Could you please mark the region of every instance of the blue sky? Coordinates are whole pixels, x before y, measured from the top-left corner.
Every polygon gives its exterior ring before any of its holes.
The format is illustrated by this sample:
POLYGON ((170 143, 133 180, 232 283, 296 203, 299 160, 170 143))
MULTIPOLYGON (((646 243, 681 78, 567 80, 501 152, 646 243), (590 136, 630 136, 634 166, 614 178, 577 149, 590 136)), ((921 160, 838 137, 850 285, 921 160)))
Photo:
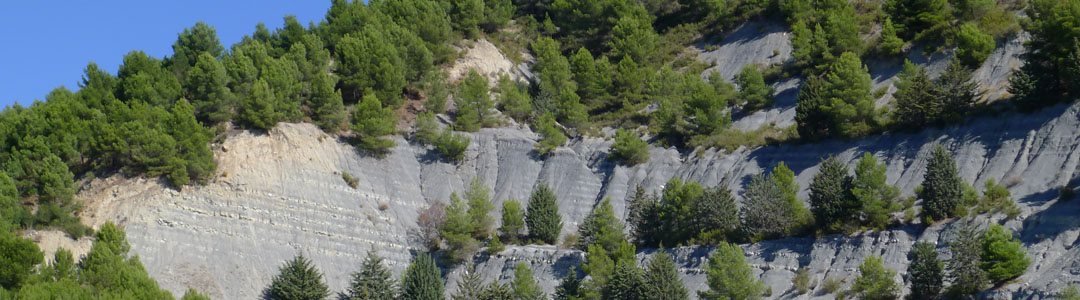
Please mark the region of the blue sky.
POLYGON ((32 0, 28 1, 4 1, 0 6, 0 92, 0 108, 17 102, 25 106, 32 103, 34 99, 42 99, 51 90, 62 85, 76 91, 84 68, 90 61, 115 74, 123 55, 132 50, 142 50, 153 56, 159 58, 173 54, 171 47, 179 32, 201 20, 216 28, 219 38, 226 47, 240 40, 243 35, 252 33, 257 22, 263 22, 272 30, 283 26, 283 15, 293 14, 306 26, 310 20, 317 22, 323 18, 330 5, 330 0, 88 0, 47 1, 32 0))

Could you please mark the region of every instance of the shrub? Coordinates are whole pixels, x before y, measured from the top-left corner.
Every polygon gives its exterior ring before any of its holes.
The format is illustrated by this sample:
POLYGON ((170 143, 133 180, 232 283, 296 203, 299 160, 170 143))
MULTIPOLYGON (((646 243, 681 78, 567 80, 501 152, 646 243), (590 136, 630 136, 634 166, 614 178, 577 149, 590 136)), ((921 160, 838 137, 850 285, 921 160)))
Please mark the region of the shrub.
POLYGON ((851 291, 861 299, 883 300, 898 299, 901 288, 895 280, 896 272, 883 266, 881 258, 875 255, 866 258, 859 268, 859 275, 852 287, 851 291))
POLYGON ((804 294, 810 291, 814 287, 812 287, 809 269, 804 267, 797 270, 793 279, 792 283, 794 287, 798 294, 804 294))
POLYGON ((766 108, 772 105, 773 99, 774 89, 765 83, 763 76, 756 66, 752 64, 748 64, 742 68, 741 72, 734 78, 740 89, 739 94, 740 101, 745 103, 745 108, 750 111, 766 108))
POLYGON ((995 47, 995 43, 993 37, 988 34, 983 33, 978 27, 969 23, 961 26, 960 31, 957 37, 957 51, 956 56, 966 65, 974 68, 980 66, 985 59, 991 54, 995 47))
POLYGON ((831 294, 835 293, 840 290, 841 286, 840 287, 841 281, 834 278, 826 278, 822 284, 822 290, 827 294, 831 294))
POLYGON ((457 163, 464 159, 464 153, 471 141, 471 138, 463 134, 456 134, 447 126, 438 137, 435 142, 435 149, 443 158, 451 162, 457 163))
POLYGON ((612 158, 617 160, 626 165, 631 166, 649 161, 649 153, 648 144, 644 141, 636 134, 628 130, 620 128, 616 130, 615 141, 611 146, 610 150, 612 158))
POLYGON ((342 177, 343 179, 347 184, 349 186, 352 188, 356 189, 358 185, 358 179, 353 177, 347 172, 342 172, 342 177))
POLYGON ((552 153, 557 148, 566 143, 567 138, 556 125, 554 115, 550 113, 545 113, 535 124, 535 130, 539 133, 540 139, 534 149, 541 155, 546 155, 552 153))

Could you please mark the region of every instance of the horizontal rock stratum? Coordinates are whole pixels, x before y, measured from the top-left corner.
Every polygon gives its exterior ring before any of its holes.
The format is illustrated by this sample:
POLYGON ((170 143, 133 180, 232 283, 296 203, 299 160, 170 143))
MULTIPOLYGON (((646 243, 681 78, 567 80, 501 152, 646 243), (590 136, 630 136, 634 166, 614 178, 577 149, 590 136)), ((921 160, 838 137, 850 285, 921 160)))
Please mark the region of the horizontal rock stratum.
MULTIPOLYGON (((309 124, 282 124, 266 133, 245 132, 233 135, 215 148, 219 174, 210 184, 174 191, 153 180, 114 177, 94 180, 77 196, 87 203, 82 216, 96 226, 110 219, 125 227, 132 246, 149 272, 165 288, 180 296, 190 286, 219 299, 256 299, 282 262, 301 252, 310 257, 325 275, 332 290, 341 292, 369 249, 377 250, 398 274, 405 268, 417 246, 413 239, 418 211, 434 201, 446 201, 451 191, 463 191, 474 176, 490 187, 497 208, 506 199, 525 200, 534 186, 543 182, 555 190, 567 233, 573 231, 595 204, 609 196, 619 215, 625 215, 625 199, 637 184, 656 192, 672 177, 701 182, 705 186, 727 185, 738 191, 754 175, 783 161, 795 171, 805 200, 807 186, 823 156, 836 155, 850 166, 863 151, 875 154, 888 166, 888 181, 910 196, 921 181, 930 150, 939 143, 954 151, 961 176, 978 188, 989 178, 1008 185, 1022 212, 1018 220, 1001 220, 1001 216, 979 219, 983 222, 1001 222, 1018 233, 1033 263, 1025 275, 1004 287, 985 292, 994 298, 1045 299, 1069 283, 1080 283, 1080 217, 1080 201, 1060 202, 1056 199, 1060 185, 1072 187, 1080 159, 1080 104, 1051 107, 1032 114, 1009 114, 983 118, 964 125, 909 134, 890 133, 864 139, 813 144, 772 146, 724 153, 711 150, 687 153, 653 147, 650 162, 627 168, 604 160, 611 141, 593 138, 575 141, 543 159, 532 151, 536 135, 526 130, 508 128, 486 129, 474 134, 463 163, 456 165, 441 161, 433 151, 402 141, 384 158, 369 157, 309 124), (342 171, 359 180, 354 190, 342 178, 342 171)), ((791 238, 744 245, 752 263, 777 298, 832 298, 817 291, 795 297, 790 291, 795 269, 809 267, 816 281, 846 278, 845 288, 854 280, 859 263, 870 254, 882 255, 886 266, 905 274, 908 250, 916 240, 937 242, 943 259, 950 222, 929 227, 914 225, 877 232, 809 238, 791 238)), ((565 270, 584 259, 581 252, 549 246, 512 246, 497 255, 475 257, 486 280, 509 280, 518 261, 531 264, 540 283, 550 295, 565 270)), ((691 291, 705 288, 702 267, 711 249, 704 247, 670 248, 691 291)), ((454 290, 458 271, 448 270, 448 290, 454 290)), ((642 249, 641 258, 654 249, 642 249)))

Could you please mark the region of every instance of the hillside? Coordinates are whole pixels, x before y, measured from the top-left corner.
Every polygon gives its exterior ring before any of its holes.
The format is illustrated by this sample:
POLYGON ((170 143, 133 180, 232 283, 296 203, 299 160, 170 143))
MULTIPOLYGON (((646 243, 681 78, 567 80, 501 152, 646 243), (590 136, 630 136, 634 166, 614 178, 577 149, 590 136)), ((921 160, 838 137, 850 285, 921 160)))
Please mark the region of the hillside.
POLYGON ((1080 280, 1080 201, 1076 201, 1080 162, 1080 86, 1071 79, 1080 75, 1080 0, 989 1, 697 0, 664 1, 592 0, 515 1, 507 0, 333 0, 324 20, 304 26, 291 16, 271 32, 264 24, 227 49, 211 25, 200 22, 178 34, 172 55, 159 59, 137 50, 128 53, 115 76, 90 63, 77 91, 59 87, 41 101, 0 111, 0 299, 110 299, 293 299, 284 295, 301 290, 312 298, 365 298, 374 292, 388 299, 608 300, 731 299, 933 298, 1052 299, 1075 293, 1080 280))
MULTIPOLYGON (((556 191, 567 231, 573 230, 600 198, 611 197, 621 216, 629 187, 640 184, 655 191, 672 176, 713 185, 728 185, 737 191, 747 178, 782 160, 795 169, 800 186, 807 187, 821 156, 836 154, 851 166, 853 158, 866 151, 876 154, 887 164, 890 182, 909 195, 921 179, 931 145, 942 142, 956 151, 963 179, 978 185, 989 179, 1007 182, 1023 213, 1014 221, 993 217, 1018 233, 1034 262, 1028 274, 990 294, 1000 299, 1043 299, 1066 284, 1080 282, 1077 271, 1079 222, 1074 217, 1080 203, 1057 201, 1057 188, 1074 178, 1080 162, 1080 105, 1054 107, 1029 115, 977 120, 971 124, 912 135, 892 134, 858 141, 761 148, 726 154, 709 151, 700 156, 684 156, 675 151, 653 148, 650 163, 628 168, 603 161, 609 142, 590 138, 560 149, 552 156, 541 160, 530 154, 536 136, 518 129, 487 129, 473 135, 464 163, 456 166, 432 160, 430 150, 402 142, 384 160, 366 157, 307 124, 282 124, 266 134, 243 133, 226 140, 216 152, 222 175, 207 185, 176 192, 152 180, 111 178, 95 181, 79 197, 86 200, 90 222, 116 221, 127 229, 129 239, 150 273, 166 288, 180 294, 190 286, 222 299, 251 299, 268 283, 280 263, 301 251, 313 259, 335 291, 343 288, 368 249, 374 247, 396 272, 404 269, 418 245, 410 241, 409 232, 416 229, 416 212, 431 201, 446 199, 451 190, 462 191, 476 175, 492 188, 493 200, 524 199, 534 184, 547 183, 556 191), (356 189, 350 188, 340 177, 345 171, 360 179, 356 189)), ((853 278, 859 262, 869 254, 883 255, 886 266, 904 273, 908 250, 915 241, 930 241, 943 245, 952 222, 925 228, 915 225, 849 236, 833 235, 821 238, 791 238, 746 245, 749 260, 777 297, 789 290, 794 269, 809 266, 818 282, 826 278, 853 278)), ((568 266, 583 260, 583 252, 546 246, 512 246, 500 254, 476 258, 486 279, 508 279, 516 262, 529 262, 548 294, 568 266)), ((702 265, 710 248, 672 248, 686 283, 693 290, 704 288, 702 265)), ((456 271, 449 276, 449 282, 456 280, 456 271)))

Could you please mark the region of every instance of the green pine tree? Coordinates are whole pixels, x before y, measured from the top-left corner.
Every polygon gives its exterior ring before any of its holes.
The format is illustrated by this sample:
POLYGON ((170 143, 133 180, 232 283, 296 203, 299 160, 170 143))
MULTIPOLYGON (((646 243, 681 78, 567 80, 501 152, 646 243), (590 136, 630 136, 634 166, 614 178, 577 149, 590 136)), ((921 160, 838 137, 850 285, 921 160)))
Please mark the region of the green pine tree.
POLYGON ((909 254, 910 259, 908 280, 911 282, 911 294, 908 295, 908 299, 912 300, 925 299, 936 299, 940 296, 943 289, 944 272, 942 263, 939 259, 934 245, 927 242, 917 242, 909 254))
POLYGON ((524 263, 519 262, 516 266, 514 272, 515 276, 511 286, 516 300, 538 300, 545 299, 545 296, 541 288, 533 277, 533 271, 524 263))
POLYGON ((345 110, 340 90, 335 89, 335 85, 337 81, 333 76, 322 72, 316 72, 311 82, 311 96, 307 104, 312 113, 312 117, 316 125, 329 133, 336 133, 340 128, 345 119, 345 110))
POLYGON ((764 82, 764 78, 758 67, 752 64, 748 64, 742 68, 741 72, 734 78, 740 88, 739 95, 741 102, 745 103, 745 108, 750 111, 766 108, 772 105, 774 89, 764 82))
POLYGON ((622 128, 617 128, 615 135, 615 140, 609 150, 611 157, 629 166, 640 164, 648 161, 649 157, 649 147, 648 143, 641 139, 639 135, 631 131, 626 130, 622 128))
POLYGON ((562 223, 556 196, 552 190, 545 185, 541 184, 534 189, 527 205, 527 211, 525 217, 525 222, 528 228, 530 238, 537 242, 547 244, 556 244, 562 228, 562 223))
POLYGON ((468 215, 473 228, 471 232, 474 239, 482 239, 490 236, 493 220, 490 213, 494 206, 491 202, 487 186, 482 183, 478 177, 475 177, 471 180, 469 188, 464 195, 468 202, 468 215))
POLYGON ((951 284, 946 292, 947 298, 956 299, 977 293, 982 290, 988 283, 987 273, 981 268, 982 263, 980 255, 981 235, 978 231, 973 221, 962 221, 954 233, 955 237, 949 242, 951 257, 947 263, 947 270, 948 278, 951 284))
POLYGON ((404 299, 427 300, 439 300, 444 299, 443 282, 440 271, 431 257, 426 253, 420 253, 413 261, 406 270, 403 276, 401 298, 404 299))
POLYGON ((468 74, 459 85, 454 98, 456 105, 456 116, 454 122, 456 128, 464 131, 473 132, 478 131, 480 128, 492 125, 495 120, 492 117, 494 105, 488 91, 488 81, 482 76, 474 70, 470 70, 468 74))
POLYGON ((875 255, 871 255, 866 258, 859 268, 859 275, 856 279, 851 291, 854 295, 860 299, 877 300, 893 300, 898 299, 901 291, 901 287, 895 280, 896 272, 883 266, 881 258, 875 255))
POLYGON ((814 176, 810 184, 809 201, 816 221, 821 225, 835 230, 838 225, 852 216, 861 207, 851 192, 853 184, 846 167, 835 157, 829 157, 821 163, 819 173, 814 176))
POLYGON ((395 146, 395 142, 391 139, 384 137, 394 133, 396 127, 396 123, 393 111, 390 107, 383 107, 380 101, 373 92, 369 90, 360 103, 356 105, 352 115, 353 130, 358 137, 357 146, 361 148, 381 153, 386 151, 395 146))
POLYGON ((689 299, 689 294, 676 269, 676 266, 670 255, 666 253, 662 248, 651 255, 651 258, 646 267, 644 285, 644 293, 641 299, 648 300, 685 300, 689 299))
POLYGON ((953 215, 955 210, 960 204, 963 196, 964 182, 959 176, 957 168, 952 156, 942 145, 937 144, 927 165, 921 190, 917 197, 923 200, 922 214, 926 217, 935 220, 940 220, 953 215))
POLYGON ((989 280, 996 284, 1000 284, 1024 274, 1030 264, 1030 260, 1027 256, 1021 243, 1013 237, 1012 232, 997 224, 991 224, 989 228, 984 232, 981 238, 980 253, 981 267, 986 273, 989 280))
POLYGON ((764 283, 754 277, 750 265, 746 262, 743 250, 737 245, 721 242, 717 247, 716 252, 710 257, 705 269, 708 289, 698 292, 699 298, 707 300, 718 300, 722 299, 739 300, 746 300, 761 299, 764 288, 764 283))
POLYGON ((300 254, 284 264, 279 269, 279 274, 273 278, 270 285, 265 291, 265 298, 275 300, 309 300, 326 299, 329 295, 329 289, 323 281, 323 276, 312 264, 306 257, 300 254))
POLYGON ((398 288, 395 281, 392 277, 391 271, 383 263, 384 259, 376 254, 374 248, 368 251, 368 256, 364 259, 359 272, 355 272, 351 274, 352 280, 345 295, 346 299, 357 300, 390 300, 397 299, 398 288))
POLYGON ((280 113, 275 110, 276 96, 265 80, 259 78, 255 83, 251 92, 244 101, 241 107, 240 120, 250 126, 262 130, 268 130, 274 127, 283 117, 280 113))
POLYGON ((932 81, 924 68, 905 60, 905 64, 894 85, 897 89, 893 96, 896 102, 896 107, 893 113, 893 118, 900 128, 905 128, 909 130, 917 130, 924 127, 933 122, 937 122, 941 113, 942 106, 939 87, 932 81))
POLYGON ((861 207, 859 216, 863 224, 881 230, 885 228, 889 221, 889 214, 899 209, 894 201, 900 194, 899 189, 887 184, 886 167, 882 164, 871 154, 867 152, 857 163, 851 192, 857 201, 861 203, 861 207))
POLYGON ((646 292, 646 284, 644 272, 634 264, 633 260, 618 261, 615 269, 609 280, 607 280, 602 289, 602 300, 637 300, 644 299, 646 292))
POLYGON ((567 138, 563 133, 556 125, 554 115, 550 113, 546 113, 540 117, 538 121, 534 124, 536 130, 540 137, 540 139, 534 149, 541 155, 547 155, 553 152, 557 148, 566 143, 567 138))
POLYGON ((525 224, 524 219, 524 215, 525 215, 520 202, 512 199, 503 202, 502 206, 501 215, 502 224, 499 230, 503 236, 507 238, 508 242, 516 243, 523 233, 525 224))

